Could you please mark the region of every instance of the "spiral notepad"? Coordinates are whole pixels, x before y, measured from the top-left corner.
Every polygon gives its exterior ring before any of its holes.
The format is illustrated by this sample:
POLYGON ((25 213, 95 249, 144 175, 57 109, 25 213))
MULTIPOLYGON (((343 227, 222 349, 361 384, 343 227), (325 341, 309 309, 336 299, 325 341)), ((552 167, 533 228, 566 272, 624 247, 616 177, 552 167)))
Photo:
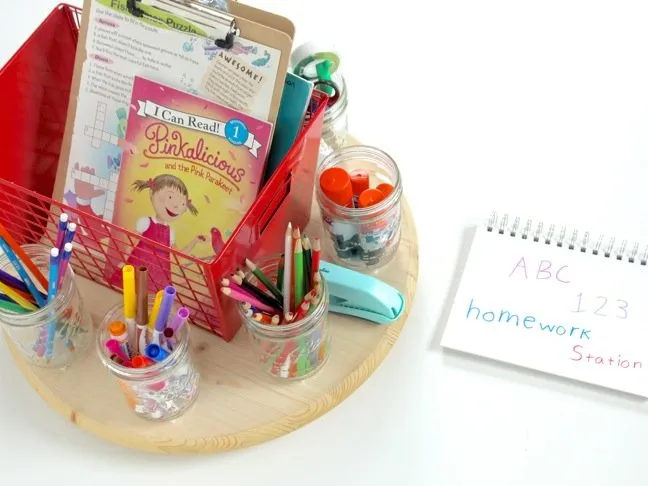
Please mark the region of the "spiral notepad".
POLYGON ((486 225, 476 232, 441 343, 443 347, 648 398, 648 244, 626 240, 572 228, 503 215, 493 214, 486 225))

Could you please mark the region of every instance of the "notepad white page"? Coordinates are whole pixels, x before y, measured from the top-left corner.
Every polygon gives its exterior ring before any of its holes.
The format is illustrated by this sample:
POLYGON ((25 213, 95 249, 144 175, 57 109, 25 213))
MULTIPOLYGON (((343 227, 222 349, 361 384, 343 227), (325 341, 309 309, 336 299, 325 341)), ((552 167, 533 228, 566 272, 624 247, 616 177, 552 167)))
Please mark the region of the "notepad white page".
POLYGON ((531 236, 527 239, 480 228, 475 235, 441 343, 443 347, 648 398, 648 266, 629 262, 626 254, 621 262, 613 255, 609 258, 576 248, 558 247, 555 243, 535 242, 531 236))

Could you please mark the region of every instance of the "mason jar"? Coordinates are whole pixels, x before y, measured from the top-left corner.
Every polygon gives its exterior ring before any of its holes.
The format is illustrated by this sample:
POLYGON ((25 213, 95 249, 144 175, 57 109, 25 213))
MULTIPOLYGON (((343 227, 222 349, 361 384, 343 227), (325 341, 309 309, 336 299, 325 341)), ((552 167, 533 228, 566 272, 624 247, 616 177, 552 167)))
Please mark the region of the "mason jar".
POLYGON ((327 254, 338 264, 355 269, 378 269, 392 260, 398 249, 401 233, 401 213, 402 181, 398 167, 393 159, 385 152, 375 147, 361 145, 345 147, 327 156, 318 166, 316 177, 316 198, 320 211, 324 231, 323 242, 327 254), (356 171, 362 171, 368 175, 368 187, 374 190, 384 187, 390 188, 378 203, 365 207, 356 207, 355 203, 347 204, 340 200, 336 201, 327 195, 322 187, 322 174, 332 168, 338 168, 351 175, 356 171))
MULTIPOLYGON (((244 305, 239 305, 240 312, 257 360, 265 372, 276 378, 286 380, 303 380, 317 373, 328 360, 331 337, 328 322, 329 296, 325 280, 321 278, 321 295, 305 317, 297 321, 273 325, 260 322, 247 314, 244 305)), ((258 268, 267 276, 275 281, 278 273, 280 257, 275 255, 257 263, 258 268)), ((255 276, 250 275, 250 281, 256 284, 255 276)))
MULTIPOLYGON (((0 322, 6 334, 14 346, 29 363, 42 367, 65 369, 88 350, 93 336, 93 324, 92 319, 79 291, 76 278, 71 265, 67 265, 65 273, 61 281, 61 286, 52 302, 35 311, 21 310, 14 306, 15 311, 8 306, 0 306, 0 322)), ((49 272, 50 248, 43 245, 29 244, 21 247, 45 277, 49 272)), ((18 278, 17 273, 5 254, 0 257, 0 270, 18 278)), ((47 289, 41 292, 46 299, 47 289)))
MULTIPOLYGON (((110 338, 109 326, 116 322, 126 322, 121 302, 108 311, 97 333, 96 345, 98 354, 103 364, 112 375, 124 396, 127 404, 137 416, 154 421, 170 421, 184 414, 193 404, 198 396, 199 374, 195 369, 190 358, 189 347, 189 323, 185 323, 174 337, 174 345, 165 359, 143 367, 135 367, 130 363, 122 363, 106 348, 106 343, 110 338)), ((149 300, 149 316, 156 299, 151 296, 149 300)), ((172 317, 177 309, 172 309, 172 317)))

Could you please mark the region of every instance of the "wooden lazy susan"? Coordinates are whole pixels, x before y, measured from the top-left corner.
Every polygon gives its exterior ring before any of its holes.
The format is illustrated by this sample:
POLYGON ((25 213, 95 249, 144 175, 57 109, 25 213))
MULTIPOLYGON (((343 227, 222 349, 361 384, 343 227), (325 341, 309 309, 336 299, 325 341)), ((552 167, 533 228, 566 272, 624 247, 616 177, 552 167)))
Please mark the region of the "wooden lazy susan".
MULTIPOLYGON (((377 325, 358 319, 337 314, 329 314, 332 337, 329 360, 317 374, 301 382, 282 382, 264 374, 249 344, 243 327, 229 344, 194 326, 191 330, 191 348, 192 358, 201 376, 199 396, 195 404, 179 419, 166 423, 153 423, 137 417, 130 409, 113 378, 102 365, 93 346, 84 358, 62 372, 29 366, 8 341, 9 348, 18 367, 29 382, 51 407, 80 427, 104 439, 126 447, 147 451, 173 454, 218 452, 251 446, 282 436, 307 424, 337 406, 364 382, 385 358, 398 338, 412 305, 418 276, 418 247, 416 231, 410 208, 403 197, 402 235, 398 253, 389 265, 378 271, 375 276, 400 290, 406 300, 406 308, 400 320, 389 325, 377 325)), ((79 286, 97 324, 109 308, 121 299, 121 295, 84 279, 79 286)), ((315 205, 307 234, 321 235, 319 211, 315 205)))

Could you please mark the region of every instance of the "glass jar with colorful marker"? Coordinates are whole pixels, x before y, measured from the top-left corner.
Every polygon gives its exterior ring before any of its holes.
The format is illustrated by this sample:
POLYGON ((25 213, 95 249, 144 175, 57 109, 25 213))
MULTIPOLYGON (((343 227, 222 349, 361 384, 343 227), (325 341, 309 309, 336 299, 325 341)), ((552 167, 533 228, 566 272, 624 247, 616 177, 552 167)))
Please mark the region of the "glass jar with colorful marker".
POLYGON ((155 421, 166 421, 175 419, 188 410, 198 396, 199 375, 194 367, 189 354, 189 327, 187 320, 191 314, 188 308, 175 306, 176 290, 171 284, 153 296, 148 296, 148 268, 125 265, 122 270, 123 280, 123 302, 115 306, 106 314, 98 333, 97 345, 98 353, 104 365, 117 381, 131 409, 140 417, 155 421))
POLYGON ((77 228, 76 223, 69 221, 68 214, 62 213, 59 218, 54 247, 36 244, 20 246, 7 229, 0 223, 0 248, 4 253, 0 260, 0 322, 15 349, 29 362, 38 366, 57 368, 65 368, 88 349, 92 338, 92 320, 80 294, 70 262, 73 251, 73 241, 77 228))
POLYGON ((301 235, 299 228, 293 228, 289 223, 284 240, 284 253, 256 262, 246 259, 247 273, 240 270, 222 280, 222 293, 228 297, 236 300, 255 353, 265 372, 280 379, 305 379, 317 372, 327 362, 331 337, 327 321, 328 311, 328 294, 326 283, 319 270, 320 254, 319 239, 315 238, 311 241, 307 235, 301 235))

